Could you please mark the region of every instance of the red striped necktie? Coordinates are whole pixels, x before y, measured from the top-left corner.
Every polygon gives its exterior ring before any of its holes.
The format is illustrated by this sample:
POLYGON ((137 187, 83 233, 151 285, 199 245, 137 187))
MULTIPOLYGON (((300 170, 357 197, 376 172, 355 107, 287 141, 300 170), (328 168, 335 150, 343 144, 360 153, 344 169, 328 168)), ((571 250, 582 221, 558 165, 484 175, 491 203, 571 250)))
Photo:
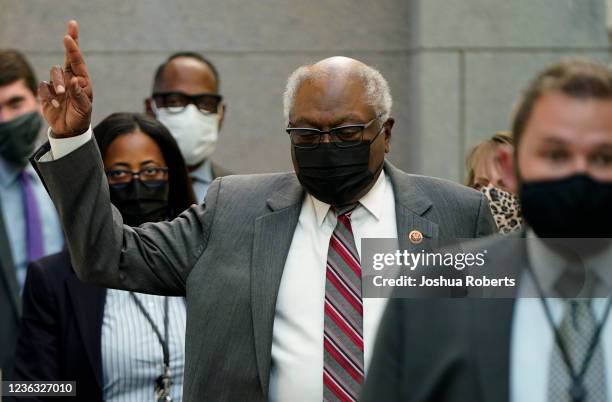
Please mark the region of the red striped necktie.
POLYGON ((337 223, 330 240, 327 259, 326 274, 324 328, 324 363, 323 378, 324 392, 323 397, 324 401, 356 401, 359 395, 364 376, 363 315, 361 267, 351 225, 350 215, 358 204, 335 209, 337 216, 337 223))

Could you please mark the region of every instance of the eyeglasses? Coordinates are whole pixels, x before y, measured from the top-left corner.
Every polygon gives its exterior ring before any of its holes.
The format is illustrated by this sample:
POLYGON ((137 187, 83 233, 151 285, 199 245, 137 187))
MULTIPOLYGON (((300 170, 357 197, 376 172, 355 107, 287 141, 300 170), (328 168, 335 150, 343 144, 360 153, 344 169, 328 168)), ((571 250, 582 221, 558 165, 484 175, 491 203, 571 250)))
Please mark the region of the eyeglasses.
POLYGON ((113 185, 118 184, 127 184, 137 178, 144 184, 153 184, 153 182, 165 180, 167 176, 168 168, 166 167, 152 167, 145 167, 136 172, 125 169, 114 169, 106 170, 105 172, 107 176, 109 184, 113 185))
POLYGON ((219 106, 222 100, 222 96, 217 94, 207 93, 195 95, 189 95, 179 92, 157 92, 152 94, 153 103, 156 108, 165 108, 171 113, 180 113, 190 104, 194 105, 202 112, 206 114, 213 114, 218 112, 219 106))
MULTIPOLYGON (((324 134, 328 134, 332 143, 340 148, 348 148, 362 144, 364 131, 371 126, 382 115, 379 115, 365 124, 356 124, 337 127, 324 131, 312 128, 297 128, 289 127, 285 130, 289 135, 293 145, 298 148, 317 148, 321 142, 321 138, 324 134)), ((382 126, 374 138, 370 141, 374 141, 382 130, 382 126)))

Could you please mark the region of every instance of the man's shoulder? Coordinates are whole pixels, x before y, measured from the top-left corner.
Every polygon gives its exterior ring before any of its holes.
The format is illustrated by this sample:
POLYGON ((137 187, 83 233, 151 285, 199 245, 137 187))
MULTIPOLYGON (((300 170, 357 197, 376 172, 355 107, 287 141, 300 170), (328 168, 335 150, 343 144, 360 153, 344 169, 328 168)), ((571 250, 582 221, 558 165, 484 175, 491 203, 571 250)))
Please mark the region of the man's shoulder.
POLYGON ((421 191, 426 193, 439 194, 443 195, 448 194, 464 196, 473 199, 480 199, 483 194, 469 187, 446 179, 416 174, 408 173, 385 161, 385 170, 393 183, 398 187, 409 189, 413 191, 421 191))
POLYGON ((445 179, 427 176, 411 174, 406 174, 421 190, 432 196, 457 198, 468 201, 476 201, 480 202, 483 196, 479 191, 461 184, 445 179))
POLYGON ((260 189, 261 192, 265 192, 266 189, 273 188, 281 188, 285 186, 299 184, 296 175, 292 172, 284 172, 280 173, 248 174, 229 175, 219 178, 222 187, 229 188, 233 190, 249 190, 260 189))
POLYGON ((294 197, 302 191, 296 176, 293 172, 286 172, 284 173, 250 174, 242 175, 233 175, 217 178, 211 188, 216 188, 216 197, 225 200, 232 200, 237 203, 242 203, 255 206, 267 201, 270 198, 276 194, 285 194, 294 197))
POLYGON ((396 200, 407 208, 421 214, 426 213, 428 218, 444 228, 443 236, 460 237, 469 237, 480 236, 495 232, 495 224, 487 207, 487 201, 482 193, 466 186, 443 179, 413 174, 405 173, 389 165, 388 172, 392 182, 396 200))

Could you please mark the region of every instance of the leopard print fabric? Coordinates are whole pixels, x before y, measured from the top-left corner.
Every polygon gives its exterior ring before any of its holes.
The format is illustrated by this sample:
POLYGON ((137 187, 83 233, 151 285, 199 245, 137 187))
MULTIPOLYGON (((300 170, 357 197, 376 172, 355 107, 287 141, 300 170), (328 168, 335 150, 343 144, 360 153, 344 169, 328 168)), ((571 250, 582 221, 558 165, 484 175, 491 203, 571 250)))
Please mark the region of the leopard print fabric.
POLYGON ((487 197, 491 211, 500 233, 509 233, 521 228, 522 222, 522 217, 520 209, 520 205, 517 197, 511 193, 504 191, 489 184, 485 186, 479 186, 478 190, 482 192, 487 197))

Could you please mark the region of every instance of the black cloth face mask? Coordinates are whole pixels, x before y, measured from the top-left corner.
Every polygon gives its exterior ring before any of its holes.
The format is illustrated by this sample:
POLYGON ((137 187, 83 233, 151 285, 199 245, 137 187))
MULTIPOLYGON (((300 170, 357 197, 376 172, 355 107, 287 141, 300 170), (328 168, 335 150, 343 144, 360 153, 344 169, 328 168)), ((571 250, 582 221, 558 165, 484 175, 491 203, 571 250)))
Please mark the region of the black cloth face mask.
POLYGON ((168 219, 168 208, 169 186, 169 182, 164 180, 152 181, 147 181, 145 185, 139 179, 135 179, 125 184, 114 184, 110 185, 110 195, 111 201, 117 208, 123 217, 124 223, 130 226, 138 226, 146 222, 157 222, 168 219))
POLYGON ((612 234, 612 182, 604 182, 595 180, 587 175, 580 174, 557 180, 526 182, 521 183, 520 192, 521 207, 524 219, 539 237, 553 239, 573 239, 566 241, 557 241, 560 246, 568 246, 582 248, 585 253, 592 253, 600 251, 609 245, 612 234), (590 239, 583 242, 576 240, 582 238, 590 239), (602 241, 592 240, 596 238, 602 241))
POLYGON ((336 206, 346 205, 374 180, 375 175, 382 169, 382 162, 376 172, 370 172, 369 167, 370 146, 374 139, 349 148, 341 148, 331 143, 320 143, 316 149, 294 147, 296 162, 299 169, 298 179, 304 188, 317 199, 328 204, 336 206))
POLYGON ((0 156, 12 163, 21 167, 25 166, 28 162, 28 158, 34 150, 35 143, 43 123, 40 114, 34 111, 0 124, 0 156))

